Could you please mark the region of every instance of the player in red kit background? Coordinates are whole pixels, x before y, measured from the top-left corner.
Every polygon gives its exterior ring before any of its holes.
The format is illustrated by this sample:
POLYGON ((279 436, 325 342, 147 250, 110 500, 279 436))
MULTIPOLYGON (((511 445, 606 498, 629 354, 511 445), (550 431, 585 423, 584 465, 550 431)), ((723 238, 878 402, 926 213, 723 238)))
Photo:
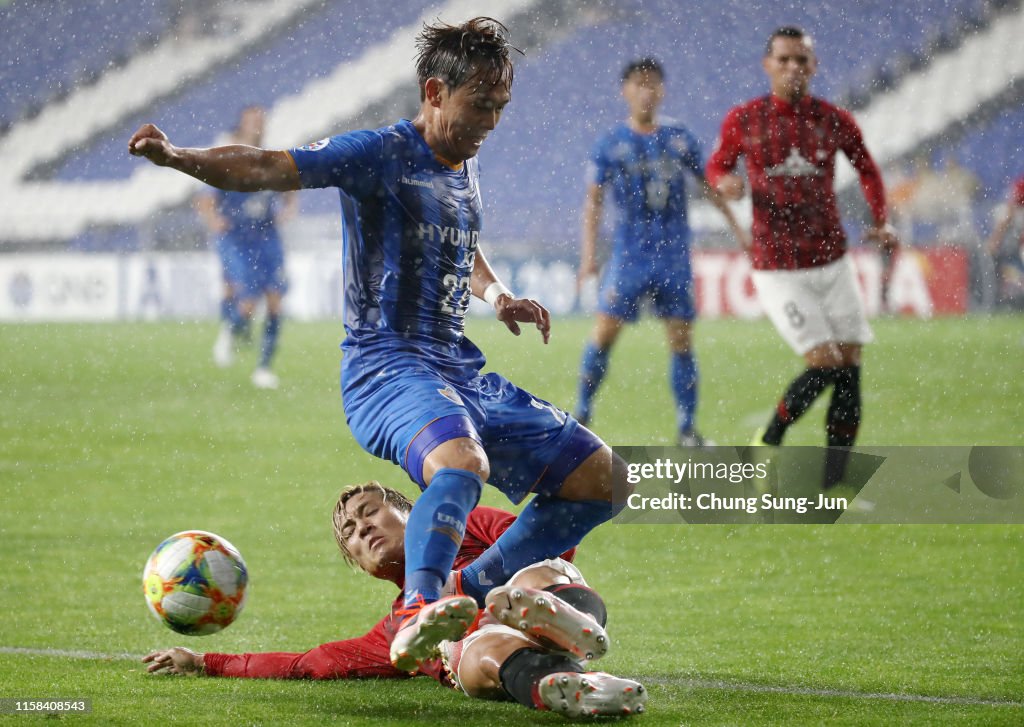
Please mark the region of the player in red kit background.
MULTIPOLYGON (((801 28, 783 26, 770 35, 762 64, 770 81, 770 94, 733 108, 725 117, 719 141, 707 165, 707 178, 728 200, 742 199, 746 185, 736 170, 739 157, 744 156, 753 205, 751 260, 759 302, 784 339, 805 361, 807 368, 789 386, 756 444, 780 445, 787 428, 801 416, 830 384, 834 387, 825 425, 829 447, 850 447, 854 442, 861 419, 860 370, 862 345, 873 339, 847 251, 846 237, 840 223, 834 187, 835 158, 841 150, 856 169, 875 223, 865 234, 889 254, 899 243, 888 223, 882 175, 865 147, 860 129, 851 114, 807 93, 818 64, 811 39, 801 28)), ((844 458, 832 458, 826 468, 824 486, 835 485, 842 476, 844 458)))
POLYGON ((1010 305, 1024 297, 1024 177, 1020 177, 1011 184, 1008 197, 987 243, 988 252, 992 256, 997 276, 997 286, 996 305, 1010 305))

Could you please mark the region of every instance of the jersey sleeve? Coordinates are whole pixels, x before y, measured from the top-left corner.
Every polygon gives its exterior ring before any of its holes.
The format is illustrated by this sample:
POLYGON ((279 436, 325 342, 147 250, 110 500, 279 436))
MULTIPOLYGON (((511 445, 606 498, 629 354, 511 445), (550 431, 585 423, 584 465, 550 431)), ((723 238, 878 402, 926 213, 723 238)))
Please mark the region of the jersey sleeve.
POLYGON ((706 176, 710 185, 715 185, 723 175, 733 173, 742 152, 742 131, 740 121, 741 108, 737 107, 733 109, 726 115, 715 147, 708 161, 706 168, 706 176))
POLYGON ((862 189, 876 224, 881 225, 887 221, 887 209, 884 185, 881 173, 867 149, 860 129, 852 115, 845 110, 837 109, 838 118, 839 146, 858 172, 862 189))
POLYGON ((1015 182, 1012 189, 1010 198, 1011 204, 1020 207, 1024 207, 1024 177, 1015 182))
POLYGON ((612 171, 607 148, 608 146, 607 139, 602 139, 596 144, 588 161, 586 177, 586 181, 588 185, 594 185, 603 186, 612 178, 612 171))
POLYGON ((364 197, 374 190, 379 177, 383 155, 383 139, 380 133, 373 131, 357 131, 332 137, 288 150, 296 166, 303 188, 338 187, 354 198, 364 197))
POLYGON ((705 176, 703 151, 697 138, 689 131, 684 129, 679 137, 681 141, 685 145, 682 151, 682 158, 684 166, 691 171, 696 178, 701 179, 705 176))
POLYGON ((410 674, 395 669, 390 662, 389 647, 384 628, 389 615, 376 624, 373 629, 361 637, 323 644, 304 653, 291 653, 281 652, 234 654, 208 653, 204 656, 206 674, 210 676, 277 679, 314 679, 319 680, 377 678, 405 678, 410 674))

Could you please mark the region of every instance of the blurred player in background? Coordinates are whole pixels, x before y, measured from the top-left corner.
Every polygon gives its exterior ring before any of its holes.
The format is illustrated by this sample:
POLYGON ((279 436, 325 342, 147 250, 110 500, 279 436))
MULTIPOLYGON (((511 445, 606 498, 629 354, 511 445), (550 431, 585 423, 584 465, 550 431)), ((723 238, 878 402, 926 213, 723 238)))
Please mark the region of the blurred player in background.
MULTIPOLYGON (((251 193, 218 190, 197 196, 196 207, 202 222, 216 238, 216 248, 221 262, 224 288, 221 310, 222 326, 213 350, 214 361, 220 368, 233 364, 238 342, 249 339, 251 323, 260 299, 266 299, 266 316, 259 361, 251 379, 258 388, 275 389, 280 383, 271 369, 271 361, 276 351, 281 322, 282 300, 287 288, 282 241, 277 226, 296 214, 298 199, 293 193, 278 194, 268 191, 251 193)), ((238 125, 231 135, 231 143, 258 147, 262 141, 265 123, 265 110, 259 106, 248 106, 241 113, 238 125)))
POLYGON ((698 388, 698 369, 692 347, 692 328, 696 313, 690 255, 691 232, 688 224, 686 180, 687 170, 698 182, 714 205, 721 211, 739 241, 746 239, 726 203, 704 178, 704 160, 696 138, 681 124, 659 121, 656 115, 664 97, 664 72, 655 59, 645 58, 629 62, 622 75, 622 91, 630 117, 599 140, 593 155, 584 208, 581 260, 579 272, 580 285, 597 274, 596 249, 606 189, 610 188, 620 213, 611 256, 601 282, 597 320, 582 357, 575 417, 586 425, 592 416, 593 399, 607 372, 610 353, 624 324, 636 321, 643 299, 651 297, 656 315, 665 321, 670 353, 670 384, 676 402, 677 442, 683 446, 703 446, 708 443, 695 429, 698 388))
POLYGON ((405 621, 392 646, 392 661, 405 672, 433 653, 439 640, 461 636, 490 589, 504 583, 521 568, 571 549, 593 528, 612 517, 612 483, 627 489, 624 463, 596 436, 563 411, 521 389, 496 373, 479 374, 486 358, 464 335, 464 319, 471 293, 493 305, 497 318, 518 336, 521 323, 535 323, 546 343, 550 333, 549 313, 535 300, 516 298, 497 279, 479 246, 482 210, 476 154, 510 100, 513 70, 506 27, 490 18, 475 18, 455 27, 440 22, 425 27, 417 39, 420 109, 416 119, 376 130, 351 132, 287 151, 274 151, 239 145, 202 149, 178 149, 159 128, 146 123, 129 139, 129 152, 192 175, 216 187, 244 191, 337 187, 342 193, 346 332, 341 380, 346 419, 363 449, 402 466, 423 491, 410 514, 405 533, 405 621), (459 594, 441 599, 441 593, 464 534, 467 519, 488 480, 516 503, 535 495, 512 525, 474 562, 461 571, 459 594))
MULTIPOLYGON (((754 439, 757 444, 780 445, 786 431, 830 384, 834 387, 826 419, 827 444, 831 447, 850 447, 854 442, 861 420, 860 366, 862 345, 873 339, 850 260, 846 257, 847 241, 839 219, 834 186, 835 157, 841 150, 856 169, 875 224, 864 235, 888 252, 899 244, 888 223, 882 176, 863 143, 861 132, 851 114, 807 93, 818 64, 811 38, 802 29, 789 26, 771 33, 762 63, 770 81, 770 94, 733 108, 725 117, 717 147, 709 160, 707 177, 730 200, 742 199, 745 180, 735 172, 739 157, 744 155, 753 203, 753 239, 750 253, 758 299, 780 334, 805 361, 807 369, 789 385, 766 429, 754 439)), ((827 458, 824 486, 835 485, 842 478, 845 462, 844 449, 827 458)))
POLYGON ((1016 301, 1024 300, 1024 176, 1014 181, 1011 185, 1008 197, 996 224, 987 242, 987 249, 993 260, 996 272, 998 289, 995 302, 1002 305, 1012 304, 1016 301), (1005 244, 1009 234, 1010 244, 1005 244))
MULTIPOLYGON (((442 643, 441 658, 423 662, 412 674, 393 667, 388 650, 400 625, 403 599, 399 593, 390 612, 363 636, 324 644, 304 653, 201 654, 180 647, 152 652, 142 659, 151 672, 251 678, 316 679, 401 678, 426 675, 479 699, 512 699, 529 708, 558 711, 571 716, 642 713, 647 694, 640 683, 589 670, 588 653, 599 659, 608 648, 604 601, 587 584, 572 561, 572 551, 563 557, 535 564, 517 573, 506 587, 490 591, 478 628, 460 641, 442 643)), ((401 586, 404 576, 404 529, 413 503, 399 492, 373 481, 344 489, 333 514, 334 535, 345 560, 371 576, 401 586)), ((489 546, 515 521, 513 514, 479 506, 469 513, 466 532, 455 561, 455 568, 465 567, 489 546)))

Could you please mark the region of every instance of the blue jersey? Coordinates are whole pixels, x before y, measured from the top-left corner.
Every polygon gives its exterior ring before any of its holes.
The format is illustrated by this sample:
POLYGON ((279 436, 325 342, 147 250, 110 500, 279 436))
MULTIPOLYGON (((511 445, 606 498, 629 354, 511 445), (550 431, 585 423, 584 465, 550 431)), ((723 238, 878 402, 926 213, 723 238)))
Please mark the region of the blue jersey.
POLYGON ((276 237, 275 219, 278 193, 267 191, 251 193, 221 190, 216 190, 214 195, 217 212, 226 220, 228 227, 224 234, 240 244, 253 245, 263 241, 270 237, 276 237))
POLYGON ((620 213, 614 239, 613 258, 619 261, 657 256, 688 255, 690 234, 687 213, 685 171, 689 170, 696 178, 703 178, 703 158, 696 138, 683 126, 660 126, 651 134, 641 134, 622 124, 601 139, 594 150, 589 181, 610 190, 620 213))
POLYGON ((412 123, 404 119, 395 125, 371 131, 359 131, 336 136, 291 151, 304 187, 339 187, 341 195, 344 259, 344 319, 347 335, 346 345, 399 345, 399 340, 436 348, 440 353, 463 341, 464 319, 470 298, 470 282, 481 225, 482 211, 476 159, 467 160, 457 171, 439 162, 412 123))

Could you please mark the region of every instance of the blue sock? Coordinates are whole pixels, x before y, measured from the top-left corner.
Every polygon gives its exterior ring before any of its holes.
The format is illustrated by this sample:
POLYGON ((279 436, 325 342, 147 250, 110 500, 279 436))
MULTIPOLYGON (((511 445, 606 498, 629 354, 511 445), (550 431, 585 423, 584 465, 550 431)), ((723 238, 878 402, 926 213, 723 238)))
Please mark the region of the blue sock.
POLYGON ((405 570, 404 597, 407 607, 420 596, 428 602, 436 601, 448 576, 464 536, 467 516, 479 500, 483 483, 475 473, 457 469, 441 469, 436 472, 430 484, 416 501, 407 519, 405 538, 406 565, 405 570))
POLYGON ((260 367, 268 367, 275 351, 280 327, 280 315, 268 315, 265 322, 265 326, 261 349, 260 367))
POLYGON ((233 311, 235 306, 233 297, 225 297, 221 299, 220 312, 220 317, 222 321, 231 324, 232 322, 233 311))
POLYGON ((677 404, 677 419, 679 431, 685 433, 693 430, 697 403, 698 369, 692 352, 685 353, 672 353, 670 372, 671 385, 677 404))
POLYGON ((247 321, 241 313, 239 306, 239 300, 236 294, 223 299, 221 306, 222 317, 230 326, 233 335, 237 337, 243 333, 247 326, 247 321))
POLYGON ((612 502, 596 500, 573 501, 551 496, 537 495, 498 540, 462 571, 462 589, 482 606, 484 598, 491 589, 506 583, 511 576, 526 566, 548 558, 556 557, 579 544, 583 537, 598 525, 613 517, 612 502))
POLYGON ((580 370, 578 390, 577 407, 575 414, 577 418, 584 422, 588 422, 591 415, 591 403, 607 372, 609 353, 609 349, 601 349, 591 341, 586 346, 583 353, 580 370))

